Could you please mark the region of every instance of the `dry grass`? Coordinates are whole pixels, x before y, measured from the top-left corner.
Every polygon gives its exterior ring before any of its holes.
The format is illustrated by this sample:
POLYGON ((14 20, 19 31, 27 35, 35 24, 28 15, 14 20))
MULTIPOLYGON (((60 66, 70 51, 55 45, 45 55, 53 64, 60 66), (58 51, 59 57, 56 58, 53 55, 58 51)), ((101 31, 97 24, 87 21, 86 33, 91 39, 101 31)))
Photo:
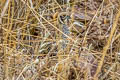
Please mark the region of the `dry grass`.
POLYGON ((119 25, 120 19, 120 1, 118 0, 0 0, 0 80, 120 80, 120 23, 119 25))

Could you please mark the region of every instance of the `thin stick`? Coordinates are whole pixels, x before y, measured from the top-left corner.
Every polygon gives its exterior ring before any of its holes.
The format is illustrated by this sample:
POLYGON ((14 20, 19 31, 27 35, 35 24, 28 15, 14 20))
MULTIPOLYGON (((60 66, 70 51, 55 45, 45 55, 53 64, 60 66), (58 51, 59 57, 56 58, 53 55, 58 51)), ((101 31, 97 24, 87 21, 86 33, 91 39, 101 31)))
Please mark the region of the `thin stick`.
POLYGON ((116 16, 115 19, 114 23, 113 24, 113 28, 112 26, 111 32, 106 45, 103 49, 103 55, 100 62, 95 75, 94 76, 94 80, 96 80, 98 75, 101 70, 104 60, 105 57, 107 53, 107 51, 111 43, 112 39, 112 38, 117 27, 118 22, 120 15, 120 8, 119 11, 116 16))

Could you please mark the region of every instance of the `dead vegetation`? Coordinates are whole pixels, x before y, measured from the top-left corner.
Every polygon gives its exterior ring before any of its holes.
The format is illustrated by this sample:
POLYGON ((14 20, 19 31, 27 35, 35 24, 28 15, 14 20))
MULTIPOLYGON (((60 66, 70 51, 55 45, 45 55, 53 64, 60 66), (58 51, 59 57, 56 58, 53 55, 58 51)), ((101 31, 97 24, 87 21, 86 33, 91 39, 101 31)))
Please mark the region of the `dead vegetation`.
POLYGON ((120 80, 120 23, 119 25, 120 19, 120 0, 0 0, 0 80, 120 80))

